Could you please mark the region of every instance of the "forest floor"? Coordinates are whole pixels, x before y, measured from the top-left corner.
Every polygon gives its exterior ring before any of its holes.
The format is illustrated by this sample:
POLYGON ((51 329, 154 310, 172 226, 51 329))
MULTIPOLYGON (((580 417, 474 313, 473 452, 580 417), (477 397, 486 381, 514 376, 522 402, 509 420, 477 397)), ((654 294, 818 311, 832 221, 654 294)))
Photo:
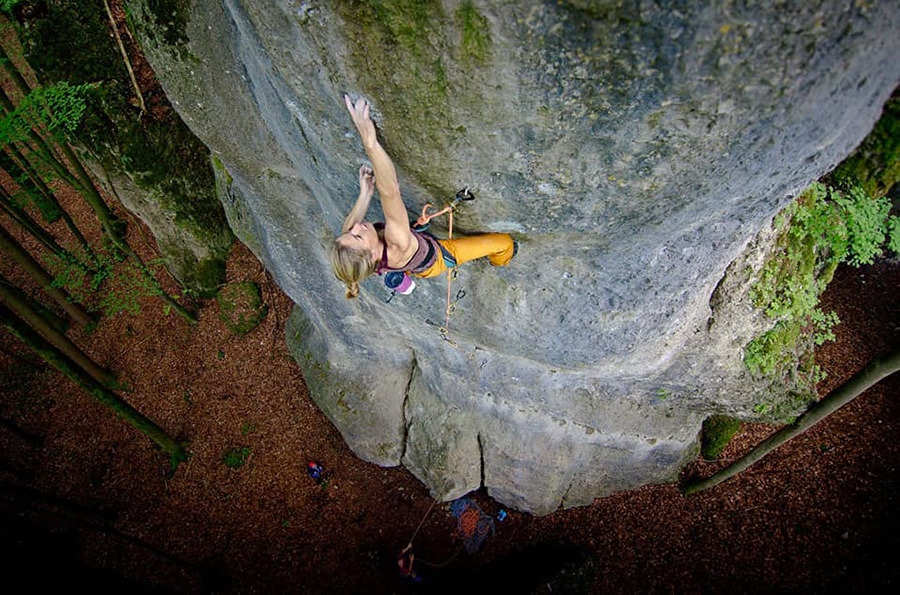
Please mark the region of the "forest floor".
MULTIPOLYGON (((411 590, 398 576, 395 557, 422 524, 414 540, 416 564, 425 578, 414 591, 502 589, 509 592, 644 593, 701 592, 875 592, 895 588, 900 575, 894 556, 900 544, 897 509, 900 408, 897 376, 886 380, 741 475, 709 491, 686 499, 674 485, 652 486, 599 499, 591 505, 537 517, 511 510, 476 554, 461 552, 455 521, 445 504, 434 505, 423 485, 402 468, 383 469, 357 459, 310 398, 301 373, 285 347, 284 326, 292 305, 246 248, 237 242, 228 263, 228 281, 252 280, 259 284, 270 310, 262 325, 240 339, 223 326, 214 300, 203 303, 197 326, 162 312, 161 301, 145 300, 139 314, 105 318, 95 333, 79 340, 96 360, 116 371, 129 388, 123 398, 175 436, 188 441, 191 458, 172 472, 165 456, 143 435, 113 415, 67 379, 24 355, 1 335, 0 466, 0 559, 6 580, 35 589, 86 585, 154 592, 222 592, 387 593, 411 590), (246 448, 247 461, 237 469, 223 464, 226 451, 246 448), (321 462, 327 474, 319 483, 307 476, 309 460, 321 462)), ((859 269, 841 268, 824 296, 823 307, 838 311, 837 340, 820 348, 817 359, 829 374, 819 389, 825 395, 873 358, 900 347, 900 265, 883 262, 859 269)), ((697 461, 684 474, 706 476, 760 442, 774 427, 746 425, 716 463, 697 461)), ((502 507, 482 492, 473 496, 487 513, 496 514, 502 507)))

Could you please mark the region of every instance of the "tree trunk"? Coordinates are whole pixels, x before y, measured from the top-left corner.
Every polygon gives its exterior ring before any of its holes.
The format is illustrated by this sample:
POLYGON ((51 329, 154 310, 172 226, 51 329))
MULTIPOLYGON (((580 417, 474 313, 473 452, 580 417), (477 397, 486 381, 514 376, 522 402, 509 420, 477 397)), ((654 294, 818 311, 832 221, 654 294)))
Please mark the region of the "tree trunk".
POLYGON ((0 151, 0 167, 7 172, 9 176, 19 188, 19 195, 24 194, 32 204, 38 207, 45 223, 52 223, 61 217, 61 209, 56 199, 42 181, 40 186, 34 183, 33 177, 28 174, 22 166, 22 162, 16 159, 11 149, 15 148, 11 144, 7 144, 4 151, 0 151))
POLYGON ((735 462, 706 479, 689 482, 681 490, 687 496, 710 488, 740 473, 783 444, 807 430, 884 378, 900 370, 900 350, 890 355, 872 361, 868 366, 814 405, 791 425, 786 426, 773 434, 735 462))
POLYGON ((41 436, 28 431, 22 428, 12 420, 4 418, 0 418, 0 426, 9 432, 13 434, 33 447, 42 447, 44 443, 44 438, 41 436))
POLYGON ((112 392, 97 382, 30 328, 5 307, 0 304, 0 322, 14 335, 48 362, 89 393, 99 402, 113 410, 116 415, 129 423, 142 432, 169 454, 173 467, 187 459, 187 454, 182 445, 151 420, 140 413, 112 392))
MULTIPOLYGON (((37 132, 30 130, 29 137, 35 144, 42 159, 65 181, 75 188, 88 203, 98 218, 106 235, 116 247, 135 262, 140 272, 156 291, 158 296, 184 319, 193 324, 197 323, 196 316, 180 304, 161 288, 155 276, 126 241, 124 232, 125 222, 116 217, 104 200, 78 157, 65 141, 60 142, 57 146, 75 172, 74 176, 57 157, 53 150, 37 132)), ((0 105, 9 112, 16 108, 4 91, 0 88, 0 105)))
POLYGON ((44 319, 57 331, 61 333, 66 333, 70 326, 69 319, 57 313, 42 303, 30 298, 24 291, 7 280, 3 279, 0 274, 0 284, 4 285, 6 290, 13 292, 21 299, 29 302, 37 314, 44 319))
POLYGON ((57 330, 43 317, 39 315, 26 296, 11 285, 4 276, 0 274, 0 299, 9 306, 35 330, 42 334, 51 344, 100 383, 107 387, 112 388, 118 385, 114 374, 96 363, 65 335, 57 330))
POLYGON ((58 288, 52 286, 52 278, 30 254, 18 245, 12 237, 0 225, 0 249, 7 254, 31 276, 63 309, 75 322, 87 330, 91 329, 96 322, 91 315, 80 306, 70 301, 63 291, 58 288))
POLYGON ((146 107, 143 95, 138 84, 132 65, 127 52, 125 48, 114 17, 109 4, 107 0, 103 0, 105 9, 113 32, 125 65, 129 74, 130 79, 139 103, 141 115, 146 112, 146 107))
POLYGON ((97 259, 92 250, 88 242, 69 214, 58 201, 52 190, 48 187, 39 174, 21 151, 12 144, 7 147, 11 160, 18 165, 28 177, 35 189, 43 195, 57 207, 61 216, 69 229, 93 263, 97 265, 97 259))
POLYGON ((50 251, 62 259, 74 259, 75 257, 67 250, 62 246, 45 230, 24 211, 13 203, 12 199, 3 188, 0 188, 0 209, 5 212, 24 229, 43 245, 50 251))

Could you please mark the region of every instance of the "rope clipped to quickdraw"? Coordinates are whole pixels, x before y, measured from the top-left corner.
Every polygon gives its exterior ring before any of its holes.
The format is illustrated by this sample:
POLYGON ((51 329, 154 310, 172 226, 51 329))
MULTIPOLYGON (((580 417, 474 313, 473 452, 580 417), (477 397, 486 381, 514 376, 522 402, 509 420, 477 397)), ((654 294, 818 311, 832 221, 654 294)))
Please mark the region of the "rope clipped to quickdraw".
MULTIPOLYGON (((430 202, 424 205, 421 216, 416 220, 416 228, 421 229, 427 228, 430 220, 444 214, 448 214, 448 239, 452 239, 453 225, 453 212, 460 202, 473 200, 476 198, 468 186, 458 192, 453 200, 441 210, 433 213, 428 213, 429 208, 435 208, 430 202)), ((456 302, 464 297, 465 292, 454 301, 452 301, 452 281, 457 278, 458 272, 455 261, 454 266, 447 269, 447 294, 444 327, 440 329, 442 337, 447 341, 452 343, 449 337, 449 321, 456 302)))

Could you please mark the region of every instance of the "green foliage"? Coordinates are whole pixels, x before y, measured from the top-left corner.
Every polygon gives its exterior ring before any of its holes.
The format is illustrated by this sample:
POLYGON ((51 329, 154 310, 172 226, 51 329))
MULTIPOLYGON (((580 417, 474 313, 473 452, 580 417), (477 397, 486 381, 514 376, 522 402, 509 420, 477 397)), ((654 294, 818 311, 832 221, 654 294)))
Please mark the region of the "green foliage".
MULTIPOLYGON (((64 81, 73 86, 90 86, 93 91, 85 95, 86 109, 74 134, 82 145, 90 148, 96 158, 110 171, 124 171, 170 214, 174 223, 213 249, 211 258, 224 261, 230 234, 222 205, 217 200, 208 150, 172 111, 160 118, 148 113, 142 117, 134 102, 130 78, 115 41, 109 34, 109 25, 103 8, 86 10, 83 0, 56 0, 39 10, 20 17, 19 34, 25 50, 25 56, 43 82, 64 81)), ((184 29, 190 5, 186 0, 152 0, 147 4, 167 42, 178 43, 186 41, 184 29)), ((224 279, 220 278, 212 285, 204 281, 202 287, 209 292, 224 279)))
POLYGON ((802 326, 796 323, 785 321, 779 321, 774 328, 760 335, 747 344, 744 349, 744 363, 750 371, 756 374, 772 375, 790 364, 795 357, 794 350, 797 344, 802 326))
POLYGON ((244 336, 256 327, 267 315, 268 307, 262 302, 259 287, 251 280, 227 285, 219 293, 217 297, 220 320, 231 332, 238 336, 244 336))
POLYGON ((734 418, 726 416, 716 415, 708 418, 704 421, 701 433, 701 453, 704 459, 709 460, 714 460, 719 456, 735 434, 740 428, 740 421, 734 418))
POLYGON ((86 110, 85 96, 92 89, 92 85, 71 85, 65 81, 61 81, 49 86, 34 88, 20 105, 18 109, 26 113, 32 113, 52 130, 59 130, 71 133, 76 129, 86 110))
POLYGON ((896 217, 891 217, 889 221, 889 232, 888 247, 894 254, 900 254, 900 218, 896 217))
POLYGON ((140 300, 146 296, 158 296, 162 293, 159 287, 138 268, 131 260, 122 263, 104 284, 101 289, 100 309, 108 316, 126 312, 136 316, 140 311, 140 300))
POLYGON ((59 82, 50 86, 36 88, 27 95, 12 112, 7 113, 0 121, 0 145, 27 141, 32 130, 46 128, 53 132, 70 133, 74 131, 85 114, 86 108, 86 95, 92 89, 92 85, 71 85, 66 82, 59 82))
POLYGON ((100 311, 109 316, 125 312, 135 315, 140 312, 140 301, 145 297, 158 296, 161 292, 158 286, 142 272, 136 263, 130 260, 124 260, 122 255, 116 250, 107 246, 100 250, 95 250, 96 264, 90 267, 77 260, 62 259, 56 256, 47 257, 48 268, 55 275, 52 285, 65 290, 73 301, 80 304, 92 312, 100 311))
POLYGON ((224 451, 222 458, 223 464, 227 467, 233 469, 238 469, 245 465, 251 453, 251 449, 247 447, 234 447, 224 451))
POLYGON ((814 328, 814 341, 816 345, 822 345, 826 342, 835 340, 833 329, 840 321, 837 314, 833 311, 825 312, 819 308, 815 308, 810 314, 810 318, 814 328))
POLYGON ((886 197, 872 198, 859 187, 852 187, 847 195, 831 188, 831 199, 842 209, 843 220, 846 226, 847 250, 843 258, 850 264, 857 267, 863 264, 871 264, 876 256, 881 255, 886 236, 888 216, 891 208, 890 202, 886 197))
MULTIPOLYGON (((889 218, 890 202, 885 198, 872 198, 856 186, 846 193, 816 182, 776 218, 776 227, 779 231, 776 254, 762 268, 758 282, 751 288, 751 300, 776 322, 774 327, 745 345, 744 362, 753 373, 775 375, 787 369, 797 360, 802 338, 812 333, 815 344, 819 345, 834 338, 832 329, 839 322, 835 313, 818 309, 819 297, 831 279, 838 264, 844 262, 857 266, 871 263, 881 252, 887 238, 889 247, 894 241, 896 218, 889 218)), ((810 382, 818 376, 810 367, 810 382)))
POLYGON ((13 9, 24 0, 0 0, 0 11, 6 14, 12 14, 13 9))
POLYGON ((115 267, 122 260, 121 255, 114 251, 103 250, 96 253, 97 263, 92 269, 79 260, 72 258, 51 255, 47 257, 48 268, 54 275, 52 286, 65 290, 73 301, 82 305, 90 311, 98 310, 96 294, 103 282, 112 275, 115 267))

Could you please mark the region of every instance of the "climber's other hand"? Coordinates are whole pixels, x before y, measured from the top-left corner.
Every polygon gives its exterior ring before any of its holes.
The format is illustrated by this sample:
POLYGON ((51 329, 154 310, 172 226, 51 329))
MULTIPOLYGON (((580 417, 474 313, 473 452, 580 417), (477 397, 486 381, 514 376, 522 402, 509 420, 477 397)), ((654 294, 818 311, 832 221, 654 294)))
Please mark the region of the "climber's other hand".
POLYGON ((368 165, 361 165, 359 172, 359 177, 360 193, 370 198, 374 193, 375 187, 375 178, 373 170, 368 165))

